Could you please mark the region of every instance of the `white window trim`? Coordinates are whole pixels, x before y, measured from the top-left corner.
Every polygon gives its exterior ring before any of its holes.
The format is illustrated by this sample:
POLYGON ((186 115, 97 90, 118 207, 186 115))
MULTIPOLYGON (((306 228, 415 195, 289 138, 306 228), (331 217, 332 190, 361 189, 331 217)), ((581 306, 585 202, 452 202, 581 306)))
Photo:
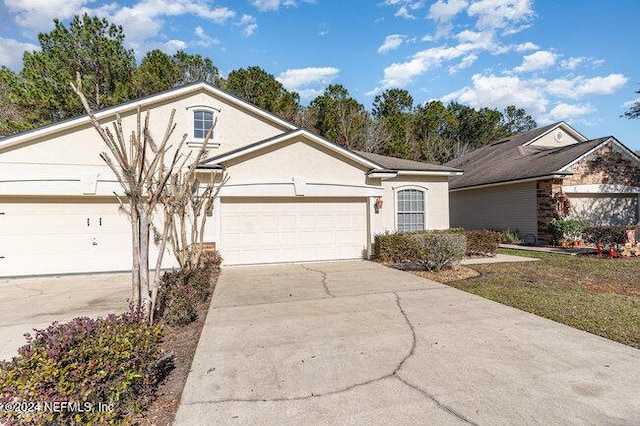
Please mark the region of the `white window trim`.
MULTIPOLYGON (((214 124, 216 121, 220 112, 220 109, 205 105, 193 105, 186 108, 189 112, 188 116, 189 124, 189 131, 186 143, 188 147, 195 148, 201 147, 205 139, 206 138, 197 138, 194 136, 195 132, 194 123, 194 113, 197 111, 204 111, 211 112, 213 115, 214 124)), ((221 145, 218 139, 218 133, 214 127, 213 134, 208 144, 207 148, 217 148, 221 145)))
POLYGON ((426 230, 428 229, 428 214, 427 195, 428 189, 424 187, 416 185, 403 185, 401 186, 393 187, 394 200, 394 229, 398 232, 398 212, 399 214, 398 203, 399 199, 398 192, 405 190, 417 190, 422 192, 424 197, 423 201, 424 209, 424 215, 423 213, 424 220, 423 229, 426 230))

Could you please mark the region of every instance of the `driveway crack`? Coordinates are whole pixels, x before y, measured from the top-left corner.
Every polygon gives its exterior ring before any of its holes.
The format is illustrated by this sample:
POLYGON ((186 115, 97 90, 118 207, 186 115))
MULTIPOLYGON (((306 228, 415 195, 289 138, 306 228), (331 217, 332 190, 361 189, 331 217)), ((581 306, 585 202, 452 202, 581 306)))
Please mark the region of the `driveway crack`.
POLYGON ((430 394, 425 390, 409 382, 400 376, 400 372, 407 360, 414 355, 417 344, 417 339, 414 327, 401 304, 400 296, 395 292, 396 303, 400 312, 404 318, 407 325, 410 328, 412 336, 412 346, 410 352, 398 365, 392 374, 396 378, 405 385, 418 392, 426 398, 432 401, 436 406, 454 416, 462 421, 475 426, 476 424, 448 406, 439 401, 436 397, 430 394))
MULTIPOLYGON (((356 388, 369 385, 386 379, 395 378, 405 385, 413 390, 418 392, 427 399, 431 401, 440 409, 464 422, 473 425, 477 425, 452 408, 439 401, 436 397, 430 394, 425 390, 409 382, 400 376, 400 371, 408 360, 415 354, 417 343, 417 338, 415 330, 404 309, 402 306, 400 297, 397 292, 393 292, 398 309, 411 333, 411 346, 409 351, 399 362, 391 373, 369 380, 354 384, 335 390, 319 394, 312 393, 308 395, 300 396, 276 398, 232 398, 200 401, 188 402, 183 402, 184 405, 216 404, 232 402, 281 402, 306 400, 318 397, 329 396, 346 392, 356 388)), ((326 273, 300 265, 306 270, 322 274, 325 293, 331 297, 336 297, 329 290, 326 284, 327 279, 326 273)))
POLYGON ((324 293, 328 296, 334 298, 332 297, 337 297, 333 294, 332 294, 327 284, 328 278, 326 273, 322 271, 310 268, 302 264, 300 266, 304 269, 310 272, 313 272, 318 273, 322 275, 322 284, 324 289, 324 293))

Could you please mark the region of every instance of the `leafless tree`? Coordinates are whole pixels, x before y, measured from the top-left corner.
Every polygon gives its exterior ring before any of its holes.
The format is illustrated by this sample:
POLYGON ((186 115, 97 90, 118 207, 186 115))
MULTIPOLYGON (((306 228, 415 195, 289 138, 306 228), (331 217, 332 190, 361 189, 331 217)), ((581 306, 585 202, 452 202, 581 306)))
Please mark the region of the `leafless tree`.
POLYGON ((116 195, 121 209, 128 215, 132 228, 132 284, 131 301, 136 308, 142 310, 151 323, 159 284, 159 274, 168 241, 172 240, 174 251, 181 265, 180 258, 194 258, 190 251, 197 251, 196 261, 201 253, 206 215, 200 213, 213 207, 213 199, 219 190, 213 178, 203 185, 198 178, 196 167, 206 154, 206 147, 213 129, 209 131, 204 143, 191 163, 187 164, 192 158, 191 152, 185 153, 183 149, 187 137, 184 133, 176 147, 169 143, 176 127, 174 121, 175 109, 172 110, 161 142, 157 144, 152 137, 149 127, 149 110, 145 114, 143 122, 141 108, 137 107, 136 128, 126 137, 119 113, 111 126, 102 126, 93 113, 79 85, 70 84, 80 98, 93 126, 109 150, 99 155, 114 174, 124 192, 124 196, 116 195), (162 233, 159 243, 159 250, 153 281, 149 276, 149 261, 150 235, 154 214, 158 210, 163 211, 162 233), (186 235, 188 218, 192 230, 190 236, 186 235), (176 234, 181 242, 176 244, 176 234), (180 254, 174 250, 180 248, 180 254), (175 217, 180 224, 176 224, 175 217))

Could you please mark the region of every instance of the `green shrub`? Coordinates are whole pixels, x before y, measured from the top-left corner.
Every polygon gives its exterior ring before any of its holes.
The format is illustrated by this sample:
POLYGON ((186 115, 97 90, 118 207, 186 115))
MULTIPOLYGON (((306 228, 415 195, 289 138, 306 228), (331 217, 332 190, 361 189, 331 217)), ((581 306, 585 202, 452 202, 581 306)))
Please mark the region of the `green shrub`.
POLYGON ((578 240, 582 238, 582 235, 586 227, 586 223, 584 221, 577 219, 555 219, 550 222, 548 229, 553 239, 552 242, 556 244, 564 240, 578 240))
POLYGON ((381 262, 402 263, 412 263, 431 270, 438 270, 464 257, 466 249, 466 238, 461 232, 451 233, 446 230, 438 230, 436 231, 421 231, 405 233, 389 233, 376 235, 374 239, 374 249, 376 260, 381 262))
MULTIPOLYGON (((636 228, 633 226, 621 226, 594 226, 586 227, 584 231, 584 236, 585 242, 591 243, 595 243, 599 242, 605 245, 621 245, 626 243, 627 237, 625 232, 636 228)), ((636 239, 638 239, 639 235, 636 235, 636 239)))
POLYGON ((500 232, 485 230, 479 230, 475 231, 466 231, 465 234, 467 241, 466 255, 471 255, 494 256, 496 253, 501 240, 501 234, 500 232))
POLYGON ((501 243, 508 244, 519 244, 521 241, 518 231, 513 231, 509 229, 501 232, 501 243))
POLYGON ((163 329, 161 325, 148 326, 140 314, 132 312, 119 315, 110 315, 96 320, 84 317, 62 324, 54 323, 44 330, 35 330, 35 336, 27 335, 27 344, 19 349, 19 355, 12 360, 0 362, 0 402, 5 403, 22 401, 26 403, 63 402, 72 404, 70 409, 53 411, 43 406, 30 412, 0 411, 0 423, 15 424, 109 424, 126 422, 135 413, 148 404, 158 384, 162 380, 165 370, 160 347, 163 329))
POLYGON ((212 291, 212 276, 218 272, 222 259, 216 250, 203 252, 198 269, 187 270, 183 269, 176 271, 165 272, 161 279, 156 304, 156 318, 162 319, 170 325, 186 325, 196 320, 198 303, 206 301, 212 291))
POLYGON ((374 243, 373 248, 376 259, 381 262, 391 262, 395 263, 408 262, 415 258, 418 251, 418 246, 415 240, 410 237, 411 233, 387 233, 383 234, 379 234, 374 237, 374 243))
POLYGON ((423 266, 427 270, 439 271, 445 267, 459 261, 465 256, 466 250, 466 239, 465 235, 458 233, 426 232, 417 234, 409 234, 418 246, 417 257, 411 260, 416 263, 423 266))

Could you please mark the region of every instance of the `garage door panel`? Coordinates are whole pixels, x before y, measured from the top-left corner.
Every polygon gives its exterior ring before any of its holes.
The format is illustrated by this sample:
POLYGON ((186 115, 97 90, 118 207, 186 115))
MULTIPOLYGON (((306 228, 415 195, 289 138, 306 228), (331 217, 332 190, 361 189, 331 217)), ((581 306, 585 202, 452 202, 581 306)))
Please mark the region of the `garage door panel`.
MULTIPOLYGON (((41 202, 25 203, 0 203, 0 235, 0 258, 0 276, 10 276, 131 270, 131 227, 127 216, 120 212, 116 203, 101 203, 73 202, 59 203, 41 202)), ((176 266, 176 260, 169 254, 164 257, 164 266, 176 266)), ((152 244, 150 248, 150 257, 153 262, 157 255, 157 247, 152 244)))
POLYGON ((275 200, 255 199, 222 199, 222 224, 221 251, 226 264, 244 264, 320 260, 361 258, 366 247, 366 199, 349 199, 344 201, 311 199, 279 199, 275 200))
POLYGON ((638 196, 635 194, 614 196, 577 194, 569 197, 572 204, 572 217, 579 218, 585 220, 592 225, 634 225, 640 220, 639 216, 638 196))

